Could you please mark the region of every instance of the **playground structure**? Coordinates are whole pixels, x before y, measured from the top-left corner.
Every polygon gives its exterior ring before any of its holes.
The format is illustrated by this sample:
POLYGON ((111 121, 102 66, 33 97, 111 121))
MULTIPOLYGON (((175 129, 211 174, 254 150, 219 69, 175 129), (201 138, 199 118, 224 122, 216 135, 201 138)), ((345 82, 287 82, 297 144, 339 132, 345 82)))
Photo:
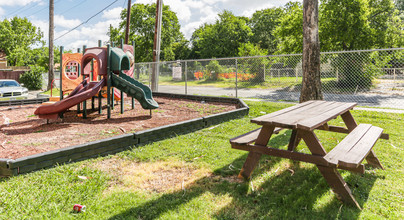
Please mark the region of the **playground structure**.
POLYGON ((83 118, 87 117, 86 101, 91 99, 93 107, 96 96, 98 99, 98 113, 101 114, 102 108, 102 97, 107 97, 107 118, 111 118, 111 110, 114 106, 114 99, 121 100, 121 113, 123 113, 123 109, 124 93, 132 97, 132 108, 134 108, 134 99, 135 97, 144 109, 153 109, 158 108, 158 103, 153 99, 151 89, 133 78, 134 66, 129 57, 134 53, 134 47, 130 45, 124 45, 121 40, 121 48, 107 46, 102 48, 99 40, 99 47, 89 48, 83 48, 83 54, 77 53, 63 56, 63 47, 61 47, 61 60, 63 61, 61 67, 60 100, 55 102, 49 102, 37 108, 34 114, 39 116, 39 118, 52 119, 63 118, 63 113, 73 106, 77 105, 77 110, 80 111, 82 103, 83 118), (106 94, 103 95, 102 90, 106 90, 106 94))

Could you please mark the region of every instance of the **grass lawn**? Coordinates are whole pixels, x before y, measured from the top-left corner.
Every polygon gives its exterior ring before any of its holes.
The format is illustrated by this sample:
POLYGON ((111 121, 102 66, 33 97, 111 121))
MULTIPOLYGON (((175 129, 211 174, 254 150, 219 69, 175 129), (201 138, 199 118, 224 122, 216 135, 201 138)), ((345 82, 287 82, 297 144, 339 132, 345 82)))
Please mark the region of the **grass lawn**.
MULTIPOLYGON (((258 127, 249 122, 251 118, 287 107, 287 104, 254 102, 246 102, 250 107, 250 116, 228 122, 189 134, 180 136, 140 147, 111 156, 69 164, 6 179, 0 180, 0 219, 239 219, 404 219, 404 131, 404 114, 397 114, 359 111, 352 111, 357 123, 369 123, 384 128, 386 133, 390 133, 390 140, 379 140, 373 148, 386 170, 375 169, 367 167, 364 176, 344 171, 340 171, 363 210, 343 204, 338 200, 314 165, 306 163, 300 163, 274 157, 262 156, 259 166, 254 172, 251 181, 241 181, 236 178, 247 156, 247 152, 231 149, 228 139, 258 127), (72 212, 73 205, 78 203, 87 206, 87 211, 79 214, 72 212)), ((321 131, 317 131, 318 137, 328 151, 346 135, 321 131)), ((291 131, 283 131, 270 141, 271 146, 286 148, 291 131)), ((298 147, 297 151, 309 153, 303 142, 298 147)), ((336 119, 331 124, 340 125, 343 121, 336 119)))

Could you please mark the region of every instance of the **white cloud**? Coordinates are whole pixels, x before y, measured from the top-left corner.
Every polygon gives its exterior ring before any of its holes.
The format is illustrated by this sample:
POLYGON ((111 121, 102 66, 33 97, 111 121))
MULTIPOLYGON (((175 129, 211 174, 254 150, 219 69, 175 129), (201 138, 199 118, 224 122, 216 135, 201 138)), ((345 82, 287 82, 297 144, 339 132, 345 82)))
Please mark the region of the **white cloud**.
POLYGON ((103 12, 103 13, 102 17, 108 19, 120 19, 121 10, 122 12, 123 8, 121 7, 117 7, 112 9, 111 9, 103 12))
MULTIPOLYGON (((88 47, 94 47, 98 45, 98 40, 102 40, 104 42, 109 40, 109 36, 106 35, 109 29, 110 23, 114 26, 118 25, 121 19, 112 19, 110 20, 102 21, 97 23, 93 25, 86 25, 79 28, 69 33, 61 38, 54 43, 58 45, 63 45, 66 49, 70 49, 74 51, 78 48, 82 48, 84 44, 88 47)), ((67 32, 67 30, 63 30, 55 33, 55 37, 61 36, 67 32)))
POLYGON ((81 23, 82 22, 78 19, 65 19, 63 15, 55 15, 54 17, 54 21, 55 27, 58 27, 71 28, 75 27, 81 23))
POLYGON ((271 3, 267 3, 265 4, 261 4, 263 5, 249 7, 245 10, 243 11, 241 15, 243 16, 250 17, 257 11, 259 10, 275 7, 275 5, 271 3))
POLYGON ((23 6, 27 5, 31 3, 36 3, 34 2, 40 3, 43 1, 41 0, 0 0, 0 6, 23 6))
POLYGON ((4 10, 5 9, 0 8, 0 17, 6 14, 4 10))

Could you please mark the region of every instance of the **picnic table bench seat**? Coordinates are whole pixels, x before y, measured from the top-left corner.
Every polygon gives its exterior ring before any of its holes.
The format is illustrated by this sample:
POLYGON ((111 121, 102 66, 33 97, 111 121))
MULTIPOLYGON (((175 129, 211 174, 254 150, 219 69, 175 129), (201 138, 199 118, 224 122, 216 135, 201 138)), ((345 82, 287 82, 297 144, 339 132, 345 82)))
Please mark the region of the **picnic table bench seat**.
MULTIPOLYGON (((247 145, 252 143, 255 142, 262 128, 257 128, 259 129, 256 129, 241 135, 234 138, 230 139, 230 143, 233 144, 243 145, 247 145)), ((274 134, 278 134, 283 128, 275 128, 273 132, 274 134)))
POLYGON ((367 156, 370 152, 378 139, 379 139, 383 132, 383 129, 369 124, 360 124, 350 133, 334 148, 327 154, 324 157, 329 163, 334 164, 338 167, 339 166, 350 167, 354 168, 358 167, 361 163, 367 156))

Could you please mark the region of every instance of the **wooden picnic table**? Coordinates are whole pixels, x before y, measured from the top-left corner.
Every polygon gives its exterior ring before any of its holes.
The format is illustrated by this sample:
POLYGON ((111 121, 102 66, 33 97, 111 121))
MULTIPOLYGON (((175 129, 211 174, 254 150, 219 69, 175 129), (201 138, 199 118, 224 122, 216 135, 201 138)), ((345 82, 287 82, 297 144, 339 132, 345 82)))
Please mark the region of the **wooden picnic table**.
POLYGON ((252 119, 251 122, 263 126, 260 128, 234 138, 230 140, 232 148, 249 151, 247 158, 241 171, 239 177, 248 179, 255 168, 262 154, 286 158, 315 164, 327 182, 336 194, 344 201, 354 205, 360 208, 351 191, 337 169, 342 169, 360 173, 364 173, 364 166, 362 162, 365 158, 369 164, 382 169, 383 167, 372 149, 376 142, 379 138, 388 139, 388 134, 384 134, 381 128, 367 124, 362 124, 358 125, 350 112, 357 103, 349 103, 322 101, 315 100, 306 102, 272 113, 252 119), (328 154, 314 132, 317 129, 333 132, 345 133, 349 134, 336 146, 328 154), (292 131, 287 150, 269 147, 267 145, 273 133, 277 133, 283 129, 291 129, 292 131), (312 154, 307 154, 294 151, 301 140, 303 139, 312 154), (328 125, 328 122, 338 117, 340 116, 347 127, 334 126, 328 125))

